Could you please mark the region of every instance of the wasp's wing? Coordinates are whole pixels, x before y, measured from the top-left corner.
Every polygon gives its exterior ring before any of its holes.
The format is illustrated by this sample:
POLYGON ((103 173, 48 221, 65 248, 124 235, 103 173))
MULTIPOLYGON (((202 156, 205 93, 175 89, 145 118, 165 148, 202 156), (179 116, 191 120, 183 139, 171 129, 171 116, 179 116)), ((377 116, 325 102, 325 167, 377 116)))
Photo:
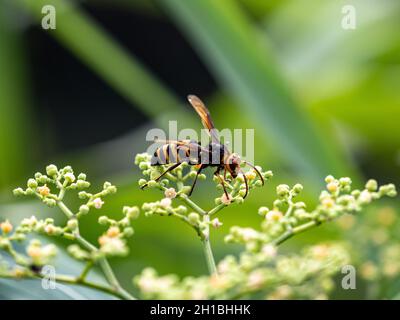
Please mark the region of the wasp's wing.
POLYGON ((196 111, 200 117, 203 125, 206 129, 208 129, 213 143, 219 143, 219 137, 211 117, 209 111, 204 104, 197 96, 193 95, 189 95, 187 98, 190 103, 196 111))

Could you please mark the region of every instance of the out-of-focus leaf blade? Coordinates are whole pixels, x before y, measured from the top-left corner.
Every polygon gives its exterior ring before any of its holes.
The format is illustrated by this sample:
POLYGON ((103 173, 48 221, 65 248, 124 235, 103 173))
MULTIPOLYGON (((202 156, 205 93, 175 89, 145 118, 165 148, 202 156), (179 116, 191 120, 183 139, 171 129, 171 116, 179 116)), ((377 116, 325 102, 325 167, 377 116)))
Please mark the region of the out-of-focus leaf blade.
POLYGON ((235 97, 241 102, 242 112, 249 112, 255 121, 263 123, 264 133, 272 138, 288 163, 298 168, 306 176, 312 177, 314 181, 329 173, 349 173, 343 157, 324 136, 324 132, 316 130, 305 111, 300 109, 294 100, 280 75, 271 51, 267 47, 263 47, 256 33, 244 15, 233 1, 192 0, 188 1, 170 0, 160 0, 170 14, 177 22, 190 40, 198 49, 222 85, 235 97))

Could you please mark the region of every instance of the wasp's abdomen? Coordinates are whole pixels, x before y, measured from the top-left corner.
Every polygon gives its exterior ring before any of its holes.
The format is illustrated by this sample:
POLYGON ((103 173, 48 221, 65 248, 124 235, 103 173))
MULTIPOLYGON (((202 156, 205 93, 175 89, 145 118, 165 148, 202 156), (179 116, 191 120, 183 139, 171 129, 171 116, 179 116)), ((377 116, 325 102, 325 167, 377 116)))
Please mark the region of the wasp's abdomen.
POLYGON ((198 144, 191 144, 189 143, 185 144, 169 143, 161 146, 155 151, 152 157, 151 161, 151 165, 155 166, 158 165, 170 164, 186 162, 192 165, 198 164, 200 156, 200 150, 198 144))

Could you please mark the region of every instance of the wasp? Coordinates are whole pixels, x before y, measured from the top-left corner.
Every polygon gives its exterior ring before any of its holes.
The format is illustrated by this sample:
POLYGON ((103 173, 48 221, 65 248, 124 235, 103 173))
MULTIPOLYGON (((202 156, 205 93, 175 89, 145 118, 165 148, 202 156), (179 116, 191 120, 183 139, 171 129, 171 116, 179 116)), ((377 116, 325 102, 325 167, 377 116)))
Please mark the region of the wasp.
MULTIPOLYGON (((208 133, 211 140, 208 145, 202 146, 199 141, 191 140, 173 140, 157 141, 165 143, 157 149, 152 156, 151 163, 152 166, 173 164, 154 181, 159 181, 164 175, 180 166, 184 162, 198 167, 197 173, 193 182, 189 195, 191 195, 197 182, 198 175, 207 167, 215 167, 214 175, 218 178, 222 186, 228 200, 229 196, 225 187, 227 171, 235 179, 240 172, 243 176, 246 188, 246 192, 243 198, 247 196, 249 187, 246 176, 241 169, 241 162, 253 168, 264 185, 264 180, 258 169, 250 163, 241 159, 239 155, 235 153, 231 153, 225 145, 221 143, 209 111, 202 101, 196 95, 188 95, 187 99, 200 117, 202 123, 208 133), (223 177, 219 174, 223 171, 223 177)), ((147 183, 140 188, 146 188, 147 183)))

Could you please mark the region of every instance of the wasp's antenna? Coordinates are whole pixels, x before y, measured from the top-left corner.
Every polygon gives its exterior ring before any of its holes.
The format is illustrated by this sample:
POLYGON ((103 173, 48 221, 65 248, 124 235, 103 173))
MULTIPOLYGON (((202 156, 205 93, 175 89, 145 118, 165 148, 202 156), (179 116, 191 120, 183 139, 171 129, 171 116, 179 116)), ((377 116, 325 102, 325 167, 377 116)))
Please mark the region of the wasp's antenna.
POLYGON ((244 160, 241 161, 246 164, 247 165, 248 165, 255 170, 259 177, 262 182, 262 185, 264 185, 264 179, 258 169, 252 164, 244 160))

